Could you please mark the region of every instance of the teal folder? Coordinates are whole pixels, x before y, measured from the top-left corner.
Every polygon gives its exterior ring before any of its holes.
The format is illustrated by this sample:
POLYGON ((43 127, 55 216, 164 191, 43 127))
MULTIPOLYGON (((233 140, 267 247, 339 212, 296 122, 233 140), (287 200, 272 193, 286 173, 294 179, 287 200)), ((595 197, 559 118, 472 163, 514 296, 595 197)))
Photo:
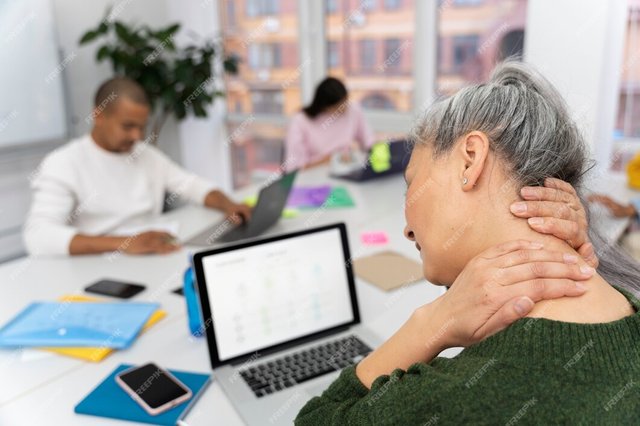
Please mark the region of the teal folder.
POLYGON ((155 310, 159 307, 159 303, 146 303, 124 302, 113 303, 95 302, 76 303, 64 302, 33 302, 0 329, 0 347, 32 346, 65 347, 103 347, 121 349, 128 347, 138 335, 144 325, 155 310))
POLYGON ((155 416, 151 416, 118 385, 115 380, 116 375, 132 365, 121 364, 100 384, 75 407, 74 412, 78 414, 90 415, 151 424, 171 426, 176 425, 178 421, 185 417, 190 409, 201 395, 210 381, 210 375, 170 370, 173 375, 184 384, 191 389, 193 395, 191 399, 169 410, 155 416))

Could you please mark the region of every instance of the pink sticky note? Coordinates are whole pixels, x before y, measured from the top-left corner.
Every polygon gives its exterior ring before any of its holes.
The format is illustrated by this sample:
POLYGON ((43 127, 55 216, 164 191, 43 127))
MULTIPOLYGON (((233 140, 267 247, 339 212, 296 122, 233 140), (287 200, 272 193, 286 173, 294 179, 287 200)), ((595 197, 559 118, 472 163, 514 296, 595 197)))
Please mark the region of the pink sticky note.
POLYGON ((363 244, 368 245, 382 245, 387 244, 389 240, 386 232, 382 231, 373 231, 371 232, 363 232, 361 235, 361 240, 363 244))

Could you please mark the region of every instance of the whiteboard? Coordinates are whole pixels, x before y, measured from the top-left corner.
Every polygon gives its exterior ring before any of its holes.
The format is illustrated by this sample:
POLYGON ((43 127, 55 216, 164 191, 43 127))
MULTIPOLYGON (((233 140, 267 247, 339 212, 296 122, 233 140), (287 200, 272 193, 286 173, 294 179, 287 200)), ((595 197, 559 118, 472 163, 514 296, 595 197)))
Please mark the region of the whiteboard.
POLYGON ((63 139, 67 134, 67 116, 65 111, 63 70, 75 59, 75 52, 62 58, 59 56, 52 4, 48 0, 0 0, 0 148, 39 142, 63 139))

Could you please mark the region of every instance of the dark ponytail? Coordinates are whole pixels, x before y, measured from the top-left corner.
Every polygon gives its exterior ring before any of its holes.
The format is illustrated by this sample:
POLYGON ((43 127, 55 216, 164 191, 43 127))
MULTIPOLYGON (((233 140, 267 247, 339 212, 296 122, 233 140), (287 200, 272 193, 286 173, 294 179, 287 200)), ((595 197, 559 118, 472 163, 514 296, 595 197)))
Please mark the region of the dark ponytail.
POLYGON ((313 100, 310 105, 307 106, 302 109, 306 116, 312 119, 318 116, 328 108, 336 105, 346 100, 348 93, 344 84, 338 79, 331 77, 327 77, 317 86, 313 100))

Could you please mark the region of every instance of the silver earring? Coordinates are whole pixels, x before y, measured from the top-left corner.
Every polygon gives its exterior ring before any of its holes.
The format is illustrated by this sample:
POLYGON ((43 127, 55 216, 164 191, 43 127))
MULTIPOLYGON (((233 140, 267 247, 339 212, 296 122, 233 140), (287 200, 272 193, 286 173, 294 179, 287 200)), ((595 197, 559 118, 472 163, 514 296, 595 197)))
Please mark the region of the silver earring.
POLYGON ((468 183, 468 179, 465 177, 463 177, 462 185, 464 186, 465 185, 468 183))

